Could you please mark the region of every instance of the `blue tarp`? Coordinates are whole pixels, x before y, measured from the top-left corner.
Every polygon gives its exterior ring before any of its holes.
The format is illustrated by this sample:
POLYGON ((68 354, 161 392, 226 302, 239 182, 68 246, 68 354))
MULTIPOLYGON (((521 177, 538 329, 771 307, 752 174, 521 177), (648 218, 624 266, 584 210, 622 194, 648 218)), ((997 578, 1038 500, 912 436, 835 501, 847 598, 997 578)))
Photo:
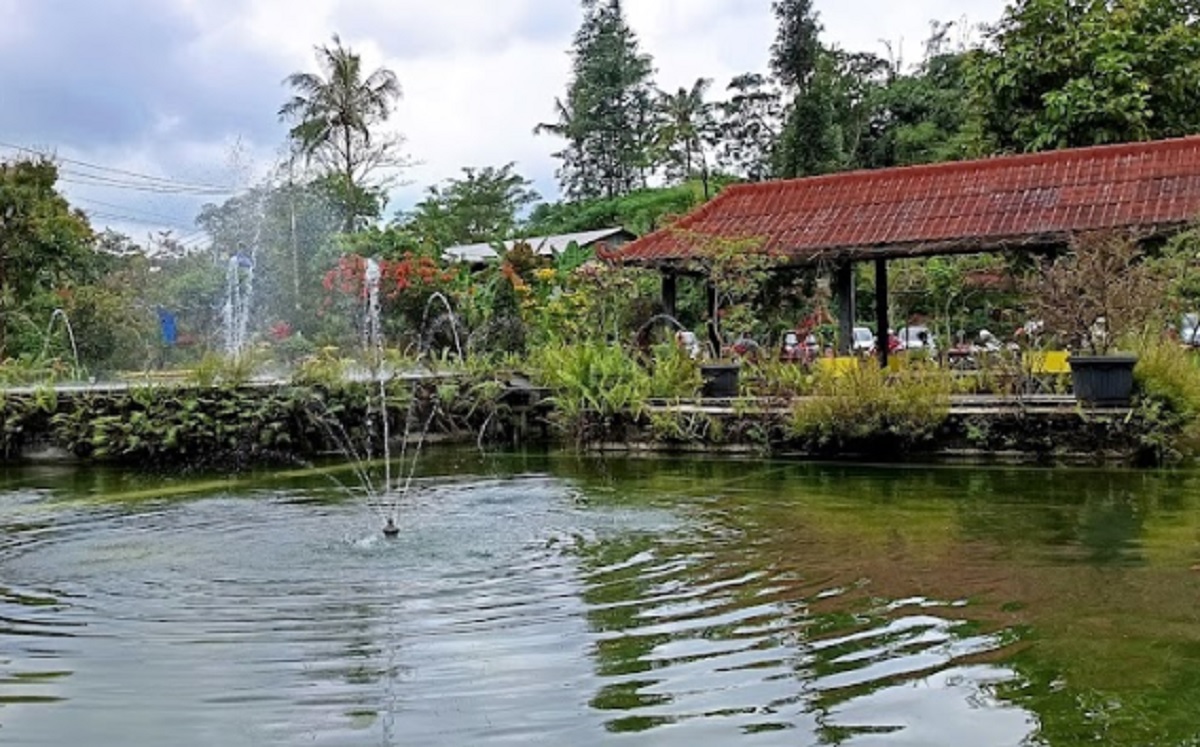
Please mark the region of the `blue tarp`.
POLYGON ((159 308, 157 311, 159 318, 162 337, 164 343, 169 346, 175 345, 177 338, 177 327, 175 315, 169 311, 159 308))

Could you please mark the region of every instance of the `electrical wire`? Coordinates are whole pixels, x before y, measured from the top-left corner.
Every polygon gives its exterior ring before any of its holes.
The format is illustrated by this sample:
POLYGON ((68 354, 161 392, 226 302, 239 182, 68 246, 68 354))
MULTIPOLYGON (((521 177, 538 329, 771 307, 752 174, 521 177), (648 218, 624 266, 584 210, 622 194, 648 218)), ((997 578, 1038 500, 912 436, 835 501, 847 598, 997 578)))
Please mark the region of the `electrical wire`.
POLYGON ((130 179, 135 179, 145 182, 144 186, 157 186, 170 189, 192 190, 217 194, 228 194, 238 191, 232 187, 201 182, 192 182, 146 174, 119 168, 105 166, 89 162, 46 153, 32 148, 4 142, 0 142, 0 147, 36 155, 42 155, 64 164, 69 164, 84 169, 101 172, 101 174, 89 174, 85 171, 75 172, 77 176, 115 181, 121 181, 114 177, 103 176, 104 173, 129 177, 124 182, 130 184, 138 184, 130 179))

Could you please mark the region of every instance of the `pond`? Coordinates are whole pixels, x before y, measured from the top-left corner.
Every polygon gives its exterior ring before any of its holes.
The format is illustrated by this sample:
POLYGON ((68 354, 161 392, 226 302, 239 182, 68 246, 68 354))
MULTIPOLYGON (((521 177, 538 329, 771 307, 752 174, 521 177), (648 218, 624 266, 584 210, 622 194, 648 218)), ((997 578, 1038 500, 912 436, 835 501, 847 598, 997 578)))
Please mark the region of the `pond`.
POLYGON ((226 479, 175 479, 48 465, 0 471, 0 743, 7 745, 496 745, 500 744, 775 745, 1184 745, 1200 738, 1200 474, 946 466, 857 466, 707 459, 610 459, 433 451, 424 453, 411 489, 398 503, 401 535, 385 540, 376 514, 343 465, 226 479))

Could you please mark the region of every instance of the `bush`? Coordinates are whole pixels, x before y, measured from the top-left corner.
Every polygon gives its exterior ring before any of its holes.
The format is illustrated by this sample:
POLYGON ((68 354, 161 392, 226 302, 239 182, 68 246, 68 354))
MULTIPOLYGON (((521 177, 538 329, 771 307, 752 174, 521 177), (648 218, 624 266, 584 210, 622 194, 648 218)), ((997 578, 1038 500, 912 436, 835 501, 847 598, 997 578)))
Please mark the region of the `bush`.
POLYGON ((1194 355, 1176 344, 1162 340, 1142 341, 1137 351, 1138 363, 1134 371, 1136 394, 1136 408, 1143 421, 1143 446, 1150 452, 1149 457, 1156 462, 1171 461, 1200 454, 1200 367, 1194 355))
POLYGON ((800 441, 805 448, 816 451, 910 450, 929 442, 949 414, 951 378, 941 372, 917 369, 891 373, 871 365, 863 365, 849 371, 818 373, 814 382, 813 397, 800 400, 793 406, 787 426, 787 435, 800 441))
POLYGON ((616 416, 626 414, 635 419, 641 415, 653 389, 651 375, 620 347, 595 342, 573 345, 559 344, 543 346, 531 359, 534 369, 532 373, 535 383, 550 388, 560 427, 573 434, 580 444, 596 434, 595 430, 609 425, 616 416))

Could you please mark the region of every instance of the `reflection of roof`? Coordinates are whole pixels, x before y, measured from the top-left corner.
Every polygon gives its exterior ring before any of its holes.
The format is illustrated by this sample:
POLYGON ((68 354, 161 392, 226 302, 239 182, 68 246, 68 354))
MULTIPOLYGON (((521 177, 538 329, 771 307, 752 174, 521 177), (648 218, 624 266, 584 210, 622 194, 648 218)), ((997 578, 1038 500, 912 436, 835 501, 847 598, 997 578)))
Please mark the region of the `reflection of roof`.
POLYGON ((668 263, 691 256, 698 242, 708 237, 742 239, 803 265, 836 258, 860 259, 990 251, 1026 246, 1062 244, 1076 231, 1132 227, 1153 232, 1181 226, 1200 215, 1200 136, 1177 139, 1085 148, 929 165, 841 173, 801 179, 734 185, 673 225, 610 252, 600 252, 605 259, 647 264, 668 263))
MULTIPOLYGON (((584 249, 598 242, 614 238, 625 240, 632 239, 634 235, 619 227, 577 233, 509 240, 502 243, 508 250, 519 243, 527 243, 539 254, 548 256, 563 253, 573 242, 584 249)), ((442 253, 445 258, 452 261, 477 262, 484 262, 496 259, 498 255, 493 245, 486 243, 477 243, 446 248, 442 253)))

